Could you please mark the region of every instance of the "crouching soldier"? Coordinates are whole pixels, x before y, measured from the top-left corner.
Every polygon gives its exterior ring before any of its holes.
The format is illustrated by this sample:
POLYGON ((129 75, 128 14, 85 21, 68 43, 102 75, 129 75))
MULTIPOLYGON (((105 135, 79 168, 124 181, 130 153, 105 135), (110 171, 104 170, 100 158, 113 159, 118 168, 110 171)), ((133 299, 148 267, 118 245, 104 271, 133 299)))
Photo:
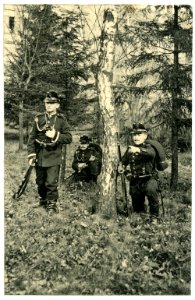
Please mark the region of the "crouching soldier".
POLYGON ((101 149, 99 145, 93 144, 91 143, 91 139, 87 136, 83 135, 85 136, 80 137, 80 142, 78 147, 75 153, 74 152, 74 157, 72 165, 72 168, 76 171, 75 176, 75 181, 78 182, 84 182, 82 181, 88 182, 92 182, 97 183, 97 178, 101 171, 102 163, 102 154, 101 149))
POLYGON ((29 163, 30 165, 34 164, 36 171, 36 183, 38 187, 38 193, 40 197, 40 205, 45 207, 48 212, 58 212, 57 204, 58 196, 58 182, 62 153, 62 145, 71 143, 72 139, 69 126, 66 119, 63 114, 58 112, 59 106, 60 106, 59 99, 57 93, 53 92, 49 92, 44 100, 45 108, 45 112, 39 114, 35 117, 33 126, 29 136, 28 144, 27 146, 29 163))

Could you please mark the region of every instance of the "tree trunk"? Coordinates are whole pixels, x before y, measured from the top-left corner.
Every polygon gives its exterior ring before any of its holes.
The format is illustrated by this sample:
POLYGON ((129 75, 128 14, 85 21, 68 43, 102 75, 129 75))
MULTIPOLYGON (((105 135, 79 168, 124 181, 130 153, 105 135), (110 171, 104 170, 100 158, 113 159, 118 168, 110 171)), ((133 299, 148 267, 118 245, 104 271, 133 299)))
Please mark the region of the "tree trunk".
POLYGON ((93 133, 95 137, 98 144, 102 144, 103 129, 102 122, 102 118, 100 110, 99 101, 96 103, 95 104, 94 114, 95 116, 94 124, 93 133))
POLYGON ((99 62, 100 66, 99 70, 98 79, 99 101, 103 124, 103 131, 104 135, 103 140, 103 163, 101 179, 100 197, 99 204, 99 213, 103 216, 109 218, 116 216, 116 197, 115 193, 117 168, 118 161, 117 148, 117 140, 116 131, 118 133, 116 112, 114 102, 112 90, 113 71, 114 63, 115 41, 116 26, 117 18, 116 11, 112 8, 104 11, 104 29, 102 33, 101 40, 101 45, 99 62))
POLYGON ((23 134, 23 97, 22 95, 19 101, 19 150, 23 150, 24 135, 23 134))
MULTIPOLYGON (((60 168, 59 181, 60 185, 64 183, 65 182, 66 164, 67 146, 68 145, 63 145, 62 148, 62 162, 60 168)), ((65 100, 66 104, 69 99, 68 87, 68 83, 67 72, 64 79, 65 89, 65 100)), ((64 38, 65 58, 66 56, 65 63, 65 69, 67 69, 68 52, 67 51, 67 37, 64 38)), ((67 24, 66 22, 65 29, 67 32, 67 24)), ((64 110, 64 107, 63 108, 64 110)))
POLYGON ((176 39, 175 37, 174 42, 174 78, 174 85, 172 93, 172 159, 171 180, 171 185, 170 187, 172 191, 176 190, 177 188, 178 176, 178 103, 177 99, 178 95, 178 87, 179 89, 178 82, 178 72, 179 64, 178 43, 178 35, 177 37, 178 31, 178 6, 174 5, 174 26, 176 39))
POLYGON ((24 105, 27 92, 28 88, 28 85, 30 81, 31 77, 30 73, 29 76, 27 79, 26 83, 24 85, 24 89, 22 90, 22 94, 20 95, 19 106, 19 151, 22 150, 23 150, 24 138, 24 131, 23 133, 24 127, 24 105))

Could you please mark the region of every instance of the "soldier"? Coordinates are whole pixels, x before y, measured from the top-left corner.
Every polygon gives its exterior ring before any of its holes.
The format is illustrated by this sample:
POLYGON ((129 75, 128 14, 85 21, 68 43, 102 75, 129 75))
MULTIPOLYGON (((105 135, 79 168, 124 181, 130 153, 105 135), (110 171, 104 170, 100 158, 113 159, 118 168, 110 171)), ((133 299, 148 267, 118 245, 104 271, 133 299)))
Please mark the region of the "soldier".
POLYGON ((72 168, 76 171, 75 177, 75 181, 80 182, 78 181, 92 182, 97 183, 97 178, 101 171, 102 161, 102 155, 100 146, 91 143, 91 139, 87 136, 85 135, 81 137, 80 138, 80 143, 74 155, 74 159, 72 164, 72 168))
MULTIPOLYGON (((159 215, 158 189, 158 174, 155 168, 155 161, 156 153, 154 149, 150 144, 146 143, 148 133, 144 125, 140 124, 133 124, 133 128, 130 133, 131 133, 132 143, 128 147, 125 153, 122 158, 122 165, 126 168, 125 173, 127 177, 130 181, 130 193, 132 201, 133 210, 138 213, 145 212, 145 196, 147 196, 148 200, 151 218, 154 223, 157 220, 159 215)), ((120 165, 119 169, 122 167, 120 165)))
POLYGON ((29 138, 27 147, 28 153, 29 165, 35 164, 36 174, 36 183, 38 187, 38 193, 40 197, 40 206, 45 207, 48 212, 58 212, 57 204, 58 194, 58 181, 61 159, 62 145, 71 143, 72 139, 69 126, 65 117, 63 114, 58 112, 59 107, 60 103, 57 93, 52 91, 53 92, 49 92, 44 100, 45 108, 45 112, 39 114, 35 117, 34 122, 29 138))

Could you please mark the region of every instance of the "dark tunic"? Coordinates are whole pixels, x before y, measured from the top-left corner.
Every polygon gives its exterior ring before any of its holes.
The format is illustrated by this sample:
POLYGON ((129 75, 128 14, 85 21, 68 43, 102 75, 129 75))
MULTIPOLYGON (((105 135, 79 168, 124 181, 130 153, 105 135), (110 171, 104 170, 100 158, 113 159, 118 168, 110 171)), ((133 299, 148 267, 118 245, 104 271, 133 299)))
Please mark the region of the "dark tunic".
POLYGON ((66 119, 64 115, 60 113, 53 114, 50 118, 47 113, 43 113, 36 116, 34 122, 29 138, 27 147, 28 153, 29 158, 36 154, 37 162, 37 166, 48 167, 61 164, 61 157, 62 145, 71 143, 72 139, 72 135, 71 135, 69 126, 66 119), (57 131, 53 139, 48 138, 45 134, 47 127, 52 127, 57 131))
POLYGON ((132 177, 136 177, 152 174, 154 170, 155 166, 154 162, 156 154, 155 151, 151 145, 147 144, 143 144, 138 147, 141 151, 140 153, 130 153, 128 148, 122 158, 122 163, 125 167, 129 165, 132 177))

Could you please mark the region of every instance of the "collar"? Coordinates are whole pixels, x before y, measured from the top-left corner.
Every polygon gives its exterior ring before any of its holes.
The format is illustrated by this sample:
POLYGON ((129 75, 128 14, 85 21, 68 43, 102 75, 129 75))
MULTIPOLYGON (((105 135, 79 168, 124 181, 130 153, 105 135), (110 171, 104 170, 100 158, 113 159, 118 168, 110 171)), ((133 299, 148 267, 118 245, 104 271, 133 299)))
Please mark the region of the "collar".
POLYGON ((58 113, 56 112, 50 113, 50 114, 46 112, 45 114, 48 118, 52 118, 51 117, 56 115, 58 113))

